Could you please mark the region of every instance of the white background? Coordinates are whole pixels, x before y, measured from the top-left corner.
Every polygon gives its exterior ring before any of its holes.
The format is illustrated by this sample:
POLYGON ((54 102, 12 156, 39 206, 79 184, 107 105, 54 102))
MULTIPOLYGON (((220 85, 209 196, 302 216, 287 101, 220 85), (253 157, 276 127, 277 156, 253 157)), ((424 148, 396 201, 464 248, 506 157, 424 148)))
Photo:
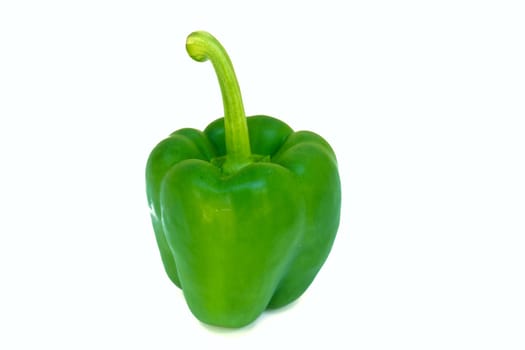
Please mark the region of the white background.
POLYGON ((525 349, 525 48, 525 13, 522 1, 268 1, 235 3, 231 1, 6 1, 0 7, 0 349, 166 349, 185 348, 246 349, 272 348, 419 349, 525 349), (196 63, 187 56, 184 45, 187 34, 205 28, 222 41, 234 62, 248 114, 267 114, 280 118, 296 129, 312 130, 327 138, 338 155, 343 191, 341 224, 332 253, 314 283, 299 301, 282 311, 266 314, 253 325, 239 331, 223 331, 200 324, 190 313, 181 294, 164 273, 152 231, 145 194, 144 167, 150 150, 164 137, 179 127, 203 128, 222 113, 219 88, 210 63, 196 63))

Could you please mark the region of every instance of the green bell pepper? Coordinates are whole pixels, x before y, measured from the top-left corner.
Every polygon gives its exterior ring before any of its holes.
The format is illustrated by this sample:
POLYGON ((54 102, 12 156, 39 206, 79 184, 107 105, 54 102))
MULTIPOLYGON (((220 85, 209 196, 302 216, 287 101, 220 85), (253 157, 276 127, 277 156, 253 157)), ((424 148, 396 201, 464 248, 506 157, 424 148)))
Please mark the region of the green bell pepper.
POLYGON ((165 269, 170 279, 182 290, 191 311, 202 322, 217 326, 238 328, 253 322, 264 310, 282 307, 297 299, 309 286, 325 261, 332 246, 339 223, 341 197, 340 184, 335 154, 327 142, 317 134, 306 131, 295 132, 285 123, 272 117, 259 115, 246 118, 239 87, 230 59, 221 44, 209 33, 200 31, 189 34, 186 47, 191 58, 200 62, 210 60, 216 72, 222 93, 225 117, 214 121, 203 131, 187 128, 176 131, 156 146, 150 154, 146 168, 147 195, 155 235, 165 269))

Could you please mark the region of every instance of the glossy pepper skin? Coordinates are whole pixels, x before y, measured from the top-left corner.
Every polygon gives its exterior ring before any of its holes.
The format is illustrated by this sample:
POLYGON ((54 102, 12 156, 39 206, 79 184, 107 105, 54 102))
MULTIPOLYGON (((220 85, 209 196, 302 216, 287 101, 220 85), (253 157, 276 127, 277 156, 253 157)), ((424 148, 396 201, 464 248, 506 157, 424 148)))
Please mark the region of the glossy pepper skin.
POLYGON ((202 322, 217 326, 237 328, 252 323, 266 308, 279 308, 297 299, 309 286, 325 261, 331 249, 339 223, 341 192, 335 154, 327 142, 317 134, 306 131, 295 132, 284 122, 268 116, 245 117, 239 87, 230 61, 224 49, 213 36, 205 32, 194 32, 188 37, 186 47, 191 57, 198 61, 210 60, 216 70, 223 98, 225 118, 215 120, 203 131, 187 128, 176 131, 156 146, 151 153, 146 166, 147 195, 154 229, 165 270, 172 281, 181 288, 191 311, 202 322))

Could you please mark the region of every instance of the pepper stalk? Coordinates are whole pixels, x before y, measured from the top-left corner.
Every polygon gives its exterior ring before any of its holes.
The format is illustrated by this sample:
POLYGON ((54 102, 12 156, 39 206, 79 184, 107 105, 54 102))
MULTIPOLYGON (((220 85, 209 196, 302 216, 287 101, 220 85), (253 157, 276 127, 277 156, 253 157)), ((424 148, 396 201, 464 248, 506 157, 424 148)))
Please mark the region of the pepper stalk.
POLYGON ((191 58, 199 62, 211 61, 218 79, 222 96, 224 111, 226 158, 222 166, 223 171, 227 174, 233 173, 252 162, 252 158, 247 123, 239 85, 230 59, 225 49, 215 37, 204 31, 197 31, 190 34, 187 38, 186 45, 186 49, 191 58))

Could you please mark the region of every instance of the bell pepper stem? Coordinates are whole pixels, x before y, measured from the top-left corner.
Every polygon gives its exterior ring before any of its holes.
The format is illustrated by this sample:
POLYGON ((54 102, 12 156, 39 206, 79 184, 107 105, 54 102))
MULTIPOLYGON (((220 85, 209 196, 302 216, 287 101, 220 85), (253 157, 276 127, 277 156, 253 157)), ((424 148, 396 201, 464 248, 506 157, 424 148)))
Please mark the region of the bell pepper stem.
POLYGON ((233 173, 251 162, 251 152, 246 118, 239 86, 231 61, 226 51, 216 38, 204 31, 197 31, 190 34, 187 38, 186 45, 186 49, 191 58, 199 62, 211 61, 218 79, 222 96, 224 111, 224 117, 226 152, 226 158, 222 167, 224 172, 229 173, 233 173))

